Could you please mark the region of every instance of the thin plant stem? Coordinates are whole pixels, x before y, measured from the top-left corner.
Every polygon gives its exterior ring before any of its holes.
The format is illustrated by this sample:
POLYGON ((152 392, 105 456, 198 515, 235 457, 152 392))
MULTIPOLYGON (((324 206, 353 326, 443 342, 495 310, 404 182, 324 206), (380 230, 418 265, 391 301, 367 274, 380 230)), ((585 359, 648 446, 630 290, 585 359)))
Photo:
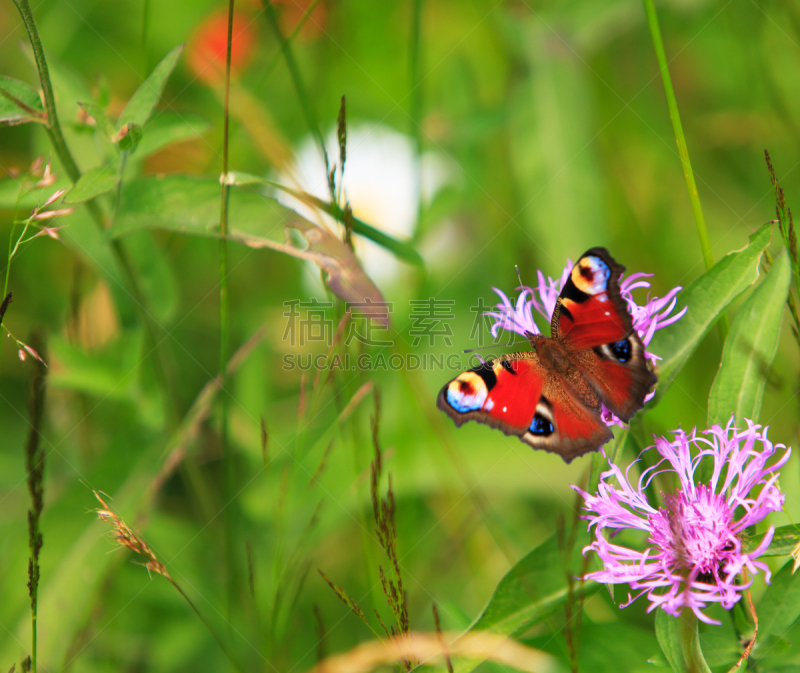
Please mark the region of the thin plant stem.
MULTIPOLYGON (((314 11, 317 5, 322 0, 314 0, 304 11, 303 15, 294 29, 291 35, 287 38, 287 42, 291 44, 297 36, 314 11)), ((279 61, 283 53, 283 47, 273 57, 263 71, 260 77, 253 88, 253 90, 257 90, 262 87, 279 61)))
MULTIPOLYGON (((672 84, 657 15, 654 5, 653 0, 643 0, 644 7, 657 59, 663 82, 670 117, 672 124, 691 203, 705 266, 707 270, 714 266, 714 259, 710 241, 689 156, 688 149, 679 114, 677 102, 672 84)), ((726 313, 722 314, 719 324, 719 329, 723 342, 729 330, 729 322, 726 313)))
POLYGON ((228 616, 229 622, 232 615, 236 589, 234 558, 234 514, 231 502, 234 492, 234 472, 228 434, 229 407, 227 391, 227 366, 229 354, 230 323, 229 318, 228 252, 227 245, 228 223, 228 213, 230 186, 227 178, 229 169, 229 117, 230 85, 234 6, 234 0, 228 0, 228 22, 225 81, 222 179, 220 213, 219 272, 219 326, 220 332, 221 426, 220 430, 223 453, 224 471, 223 503, 225 507, 225 526, 228 608, 228 616))
MULTIPOLYGON (((81 173, 62 133, 55 105, 55 97, 43 48, 37 25, 31 9, 28 0, 13 0, 23 20, 33 51, 41 84, 47 121, 44 126, 52 147, 73 184, 79 180, 81 173)), ((135 307, 139 314, 147 336, 156 354, 155 374, 164 392, 173 420, 177 419, 177 399, 170 361, 167 357, 161 344, 165 340, 156 338, 159 329, 146 307, 146 300, 133 267, 120 241, 116 239, 109 242, 112 253, 128 284, 135 307)), ((106 227, 105 217, 96 199, 89 199, 85 205, 96 225, 101 231, 105 231, 106 227)))
MULTIPOLYGON (((271 0, 263 0, 265 11, 275 34, 279 41, 305 118, 309 129, 316 139, 326 167, 326 174, 330 172, 330 167, 325 142, 318 123, 316 113, 305 87, 289 41, 284 36, 281 30, 277 15, 271 0)), ((336 195, 332 182, 329 180, 332 203, 336 201, 336 195)))
POLYGON ((422 212, 422 137, 421 128, 422 106, 422 88, 420 78, 420 52, 422 0, 412 0, 412 15, 409 60, 409 72, 411 91, 410 119, 411 123, 411 133, 415 143, 416 155, 416 186, 418 194, 418 210, 417 215, 418 225, 422 212))

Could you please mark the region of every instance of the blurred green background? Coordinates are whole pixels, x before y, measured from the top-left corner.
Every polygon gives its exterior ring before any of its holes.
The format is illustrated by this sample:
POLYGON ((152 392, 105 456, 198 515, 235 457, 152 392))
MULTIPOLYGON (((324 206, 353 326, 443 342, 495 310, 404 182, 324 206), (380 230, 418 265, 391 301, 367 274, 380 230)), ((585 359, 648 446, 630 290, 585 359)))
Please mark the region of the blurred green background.
MULTIPOLYGON (((357 391, 380 390, 379 438, 396 497, 398 547, 413 630, 433 630, 432 601, 439 606, 443 629, 467 627, 511 565, 572 517, 575 499, 568 485, 586 480, 588 457, 569 464, 481 426, 458 429, 434 407, 436 392, 457 370, 338 372, 331 376, 284 369, 284 356, 325 352, 324 343, 289 344, 286 301, 332 301, 325 319, 335 326, 344 310, 305 263, 273 251, 230 244, 231 347, 238 348, 263 326, 263 336, 229 382, 230 432, 235 461, 235 500, 224 503, 218 403, 187 437, 176 428, 202 389, 219 372, 218 240, 171 231, 140 231, 122 239, 136 256, 174 384, 169 404, 156 377, 153 348, 131 309, 126 317, 107 246, 81 207, 61 221, 63 243, 43 237, 27 244, 12 263, 7 327, 23 342, 36 330, 47 336, 50 381, 43 445, 47 453, 40 621, 41 670, 141 671, 222 670, 226 660, 205 628, 168 583, 113 547, 105 526, 95 520, 92 488, 108 493, 116 510, 143 535, 170 573, 250 670, 305 671, 324 653, 342 652, 373 636, 316 573, 318 568, 357 601, 372 620, 374 608, 390 621, 377 570, 387 562, 374 538, 369 488, 374 391, 347 408, 357 391), (226 508, 233 512, 239 587, 229 607, 224 548, 226 508), (167 449, 184 446, 187 456, 154 494, 150 491, 167 449), (260 441, 262 417, 270 435, 263 455, 260 441)), ((513 291, 517 263, 524 283, 534 284, 537 268, 552 277, 589 247, 602 244, 631 272, 650 272, 654 296, 688 284, 705 269, 645 14, 638 0, 546 2, 421 0, 418 62, 412 46, 414 2, 321 1, 301 27, 291 46, 323 134, 333 130, 343 94, 351 137, 364 128, 363 142, 348 144, 348 160, 373 182, 346 185, 359 217, 400 237, 409 234, 425 260, 425 270, 377 261, 376 283, 392 307, 391 351, 451 355, 476 345, 474 306, 495 303, 491 286, 513 291), (450 345, 443 337, 413 345, 410 299, 453 301, 450 345), (417 203, 417 143, 439 177, 421 180, 434 195, 417 203), (393 130, 396 151, 369 149, 371 141, 393 130), (405 232, 391 226, 399 210, 413 213, 405 232)), ((755 228, 774 217, 774 195, 762 154, 768 148, 791 207, 800 193, 800 9, 796 3, 677 0, 657 4, 670 68, 715 258, 744 245, 755 228)), ((43 0, 32 5, 53 68, 61 123, 82 170, 103 164, 109 152, 75 106, 77 100, 103 100, 114 119, 154 66, 176 45, 187 43, 143 138, 163 127, 170 143, 131 159, 125 177, 199 173, 216 181, 222 168, 223 116, 218 81, 196 61, 204 25, 225 10, 224 3, 194 0, 159 3, 43 0)), ((230 158, 233 169, 275 178, 275 152, 308 146, 310 129, 280 47, 261 4, 239 0, 237 10, 251 45, 236 70, 235 90, 255 106, 232 103, 230 158)), ((32 362, 20 362, 11 339, 0 349, 0 423, 5 439, 0 450, 0 667, 23 659, 29 643, 25 467, 26 407, 32 362)), ((716 330, 709 335, 660 404, 641 414, 647 435, 706 424, 707 397, 722 351, 716 330)), ((658 648, 642 604, 619 611, 602 592, 585 605, 583 652, 599 657, 603 624, 622 620, 632 635, 582 670, 641 670, 658 648)), ((786 324, 760 420, 774 442, 797 443, 798 348, 786 324)), ((0 73, 40 87, 24 48, 26 33, 11 1, 0 3, 0 73)), ((40 124, 0 127, 0 175, 27 168, 35 157, 51 153, 40 124)), ((266 200, 239 224, 266 228, 277 241, 291 213, 266 200)), ((780 476, 788 500, 775 525, 796 522, 800 509, 796 460, 780 476)), ((275 4, 285 34, 294 30, 310 3, 299 1, 275 4)), ((10 234, 15 193, 6 179, 0 221, 4 237, 10 234)), ((218 217, 218 204, 202 205, 200 219, 218 217)), ((563 642, 536 644, 563 655, 563 642)), ((359 246, 368 270, 373 249, 359 246)))

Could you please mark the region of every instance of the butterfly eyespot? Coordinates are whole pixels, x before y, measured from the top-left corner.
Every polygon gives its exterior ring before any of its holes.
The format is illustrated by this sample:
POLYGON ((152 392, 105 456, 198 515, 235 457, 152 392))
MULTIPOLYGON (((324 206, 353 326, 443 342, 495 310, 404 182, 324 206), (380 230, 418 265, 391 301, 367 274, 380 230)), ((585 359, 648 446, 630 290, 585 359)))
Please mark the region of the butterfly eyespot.
POLYGON ((530 431, 533 435, 546 437, 552 435, 554 431, 554 427, 551 421, 550 421, 537 412, 530 426, 530 431))
POLYGON ((446 395, 448 404, 454 409, 461 413, 482 409, 488 394, 488 389, 486 384, 480 376, 472 371, 468 371, 463 373, 449 384, 446 395))
POLYGON ((631 356, 631 345, 629 340, 625 339, 615 343, 609 344, 609 348, 616 359, 620 362, 627 362, 631 356))
POLYGON ((593 256, 586 256, 573 269, 571 277, 572 281, 576 288, 582 292, 591 296, 605 292, 607 288, 607 282, 611 274, 610 268, 601 258, 593 256))

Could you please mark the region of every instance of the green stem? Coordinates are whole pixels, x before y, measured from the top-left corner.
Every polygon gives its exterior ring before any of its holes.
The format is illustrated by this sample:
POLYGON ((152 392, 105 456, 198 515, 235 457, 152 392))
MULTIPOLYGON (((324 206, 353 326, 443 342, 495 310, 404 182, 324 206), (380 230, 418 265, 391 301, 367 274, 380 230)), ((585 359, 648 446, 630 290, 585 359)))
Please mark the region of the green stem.
MULTIPOLYGON (((691 164, 674 91, 672 84, 658 20, 653 0, 643 0, 644 9, 646 14, 657 59, 663 82, 670 116, 686 181, 706 270, 711 269, 715 263, 708 233, 691 164)), ((727 314, 722 314, 719 326, 723 342, 729 330, 729 325, 727 314)))
POLYGON ((688 189, 706 269, 710 269, 715 264, 710 242, 689 157, 688 151, 669 71, 656 11, 652 0, 643 0, 645 10, 664 86, 670 116, 688 189))
POLYGON ((227 366, 229 355, 229 336, 230 332, 229 317, 228 256, 227 248, 228 214, 230 187, 227 178, 229 167, 229 114, 230 80, 234 7, 234 0, 229 0, 224 109, 224 122, 222 182, 220 213, 220 225, 221 237, 219 247, 219 302, 221 405, 221 438, 225 470, 223 494, 223 500, 225 507, 225 524, 228 608, 228 617, 229 623, 232 615, 236 589, 234 558, 235 541, 234 536, 234 509, 231 502, 234 492, 234 471, 228 435, 229 400, 227 390, 227 366))
POLYGON ((419 200, 417 217, 419 226, 423 207, 422 200, 422 140, 421 127, 422 105, 422 90, 420 78, 420 45, 422 0, 412 0, 412 15, 410 53, 409 59, 410 67, 411 104, 410 108, 411 126, 411 134, 414 139, 416 148, 416 173, 417 189, 419 200))
MULTIPOLYGON (((319 127, 315 111, 306 90, 296 61, 293 54, 290 43, 284 36, 280 28, 277 15, 271 0, 264 0, 263 4, 272 27, 280 43, 295 88, 309 129, 315 137, 326 166, 326 173, 330 171, 329 163, 324 139, 319 127)), ((331 201, 336 202, 336 196, 331 188, 331 201)))
POLYGON ((173 586, 185 600, 193 611, 206 627, 209 632, 212 636, 217 644, 233 666, 240 672, 243 670, 233 657, 223 641, 204 616, 197 608, 193 602, 176 582, 170 576, 167 578, 173 586))

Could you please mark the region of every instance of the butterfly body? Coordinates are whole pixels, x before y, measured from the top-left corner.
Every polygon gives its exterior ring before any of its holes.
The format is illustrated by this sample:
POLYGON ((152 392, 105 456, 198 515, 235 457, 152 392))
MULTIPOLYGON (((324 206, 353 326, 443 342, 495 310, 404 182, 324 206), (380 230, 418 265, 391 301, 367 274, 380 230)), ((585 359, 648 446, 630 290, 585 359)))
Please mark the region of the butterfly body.
POLYGON ((626 422, 643 404, 644 398, 656 381, 644 358, 644 346, 632 326, 632 321, 619 291, 619 276, 625 270, 602 248, 592 248, 579 259, 563 287, 551 320, 551 337, 527 332, 533 351, 506 354, 462 373, 442 388, 436 404, 459 425, 473 419, 517 437, 532 447, 558 453, 566 461, 599 447, 614 436, 601 418, 602 405, 626 422))

